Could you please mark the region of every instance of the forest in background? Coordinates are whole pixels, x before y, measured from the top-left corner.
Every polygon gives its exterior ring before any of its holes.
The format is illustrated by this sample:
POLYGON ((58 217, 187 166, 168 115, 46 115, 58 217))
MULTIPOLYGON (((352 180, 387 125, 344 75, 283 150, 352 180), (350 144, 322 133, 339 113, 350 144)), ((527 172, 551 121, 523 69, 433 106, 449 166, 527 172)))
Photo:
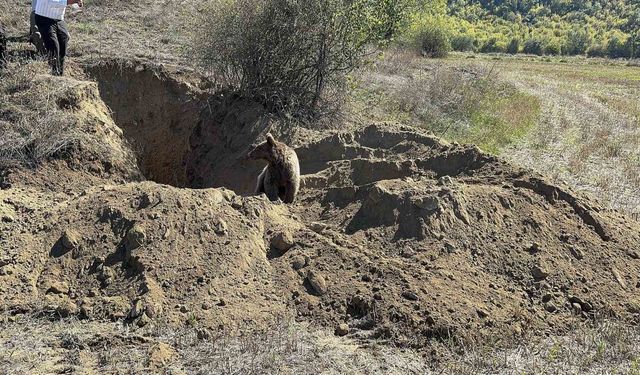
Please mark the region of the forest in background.
POLYGON ((428 0, 415 2, 410 28, 411 41, 417 41, 425 54, 438 57, 450 50, 489 53, 525 53, 537 55, 586 55, 591 57, 636 58, 640 55, 640 4, 633 0, 428 0))

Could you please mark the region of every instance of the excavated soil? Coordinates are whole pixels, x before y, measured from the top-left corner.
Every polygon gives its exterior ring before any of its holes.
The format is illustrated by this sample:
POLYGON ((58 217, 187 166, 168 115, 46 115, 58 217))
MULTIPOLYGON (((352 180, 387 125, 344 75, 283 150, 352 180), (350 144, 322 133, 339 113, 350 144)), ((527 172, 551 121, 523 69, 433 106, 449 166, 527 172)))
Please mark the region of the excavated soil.
POLYGON ((291 207, 248 195, 261 165, 243 160, 247 150, 265 135, 270 120, 260 105, 237 98, 210 94, 201 82, 178 72, 141 65, 108 63, 89 66, 88 71, 97 83, 81 82, 69 94, 69 112, 113 150, 87 167, 79 155, 71 162, 53 161, 36 170, 16 169, 0 173, 0 309, 14 315, 44 310, 91 320, 124 320, 136 327, 159 321, 216 330, 262 327, 286 315, 332 329, 343 323, 349 324, 351 336, 423 348, 432 340, 473 340, 517 337, 527 333, 563 332, 578 322, 604 316, 640 323, 640 222, 603 208, 596 201, 547 182, 543 177, 511 165, 472 146, 449 144, 417 129, 391 124, 376 124, 341 132, 306 130, 293 139, 303 172, 300 198, 291 207))

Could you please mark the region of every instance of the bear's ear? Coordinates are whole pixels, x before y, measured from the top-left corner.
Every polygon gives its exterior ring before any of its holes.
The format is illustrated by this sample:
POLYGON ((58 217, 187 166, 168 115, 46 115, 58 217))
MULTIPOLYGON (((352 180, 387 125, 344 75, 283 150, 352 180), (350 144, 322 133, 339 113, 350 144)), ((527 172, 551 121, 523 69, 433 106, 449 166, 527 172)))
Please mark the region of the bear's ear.
POLYGON ((273 136, 269 133, 266 136, 266 137, 268 144, 273 145, 271 146, 275 145, 275 140, 273 136))

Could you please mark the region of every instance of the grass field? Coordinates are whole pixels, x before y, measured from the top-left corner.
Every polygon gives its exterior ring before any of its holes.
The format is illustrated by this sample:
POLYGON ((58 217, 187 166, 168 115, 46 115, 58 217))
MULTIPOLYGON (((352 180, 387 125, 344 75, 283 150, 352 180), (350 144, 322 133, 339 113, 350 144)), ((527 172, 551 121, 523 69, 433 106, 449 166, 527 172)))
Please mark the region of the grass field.
POLYGON ((580 191, 588 193, 602 201, 608 207, 624 211, 637 217, 640 213, 640 67, 624 62, 581 58, 563 59, 457 54, 442 60, 424 59, 404 51, 388 51, 385 57, 355 79, 351 110, 360 121, 381 120, 395 120, 426 128, 448 140, 478 144, 482 149, 499 155, 517 164, 537 170, 580 191))

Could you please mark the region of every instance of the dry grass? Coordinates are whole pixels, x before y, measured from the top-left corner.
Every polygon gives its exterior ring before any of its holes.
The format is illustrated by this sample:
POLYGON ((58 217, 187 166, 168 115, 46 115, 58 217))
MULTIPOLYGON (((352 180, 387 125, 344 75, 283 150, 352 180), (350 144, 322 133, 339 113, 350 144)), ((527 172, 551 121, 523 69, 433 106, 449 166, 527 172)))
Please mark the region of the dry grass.
POLYGON ((449 140, 477 144, 484 150, 497 153, 517 164, 535 169, 561 183, 566 183, 577 190, 590 193, 609 207, 624 211, 640 219, 640 91, 640 71, 635 67, 608 60, 579 58, 561 59, 496 56, 454 55, 451 59, 439 60, 424 59, 405 52, 390 54, 356 79, 351 113, 362 122, 374 120, 393 120, 424 127, 449 140))
POLYGON ((443 61, 425 60, 409 52, 394 50, 388 52, 386 57, 356 78, 352 111, 363 117, 364 122, 374 120, 381 121, 394 120, 429 129, 436 135, 454 141, 477 144, 484 150, 497 153, 523 136, 535 122, 539 113, 539 101, 534 97, 520 92, 511 84, 499 79, 493 65, 449 64, 443 61))
POLYGON ((34 166, 51 157, 61 157, 87 136, 81 132, 76 125, 74 118, 63 111, 56 102, 60 93, 65 90, 64 85, 57 85, 51 80, 38 79, 37 75, 45 75, 49 72, 47 65, 43 62, 32 62, 28 63, 14 62, 4 71, 0 72, 0 166, 21 165, 34 166))
POLYGON ((140 328, 119 323, 47 319, 40 317, 12 317, 13 322, 0 322, 0 374, 82 373, 133 374, 153 373, 184 374, 432 374, 640 374, 640 329, 605 320, 591 326, 578 327, 567 335, 533 339, 521 339, 506 346, 495 347, 485 344, 462 348, 444 343, 436 343, 424 353, 372 343, 363 346, 353 339, 336 337, 330 332, 319 330, 287 320, 280 321, 265 331, 226 333, 205 331, 196 327, 174 328, 153 324, 140 328))

